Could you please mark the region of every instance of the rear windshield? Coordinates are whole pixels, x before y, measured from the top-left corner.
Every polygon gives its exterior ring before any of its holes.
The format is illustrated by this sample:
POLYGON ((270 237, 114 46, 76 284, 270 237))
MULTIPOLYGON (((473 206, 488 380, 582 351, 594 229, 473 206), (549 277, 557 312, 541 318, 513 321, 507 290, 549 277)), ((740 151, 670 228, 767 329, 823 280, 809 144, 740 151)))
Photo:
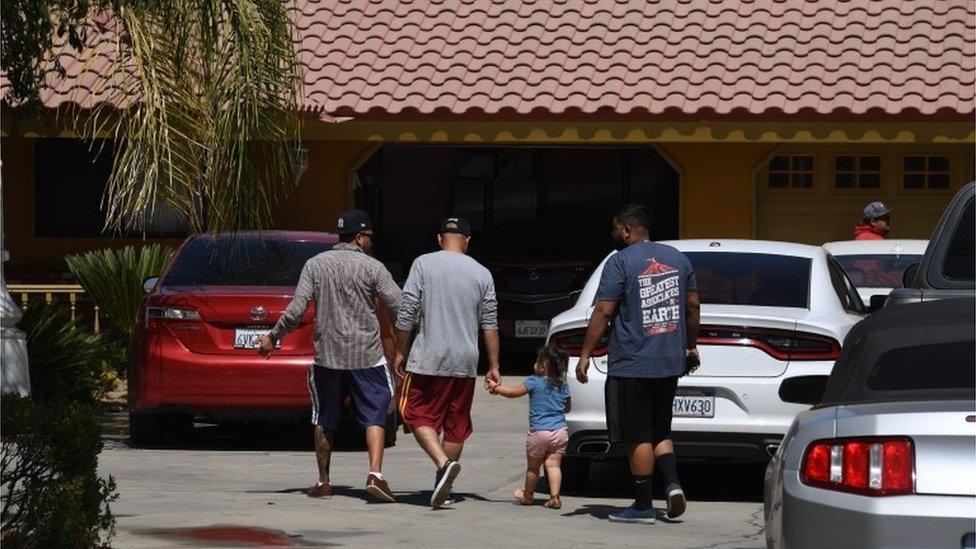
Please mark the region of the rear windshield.
POLYGON ((971 390, 976 388, 976 360, 973 352, 976 341, 955 342, 906 347, 889 350, 880 356, 866 378, 866 387, 872 391, 913 391, 967 389, 971 390))
POLYGON ((757 253, 708 252, 690 252, 685 254, 693 265, 698 282, 700 302, 707 304, 747 305, 808 308, 811 262, 809 258, 757 253))
POLYGON ((862 254, 860 255, 844 255, 835 257, 855 286, 859 288, 901 288, 904 272, 909 266, 922 260, 922 255, 896 255, 874 254, 862 254))
POLYGON ((246 237, 224 236, 217 237, 199 236, 190 241, 182 248, 163 282, 165 286, 295 286, 306 261, 312 257, 331 248, 332 244, 320 242, 302 242, 246 237))

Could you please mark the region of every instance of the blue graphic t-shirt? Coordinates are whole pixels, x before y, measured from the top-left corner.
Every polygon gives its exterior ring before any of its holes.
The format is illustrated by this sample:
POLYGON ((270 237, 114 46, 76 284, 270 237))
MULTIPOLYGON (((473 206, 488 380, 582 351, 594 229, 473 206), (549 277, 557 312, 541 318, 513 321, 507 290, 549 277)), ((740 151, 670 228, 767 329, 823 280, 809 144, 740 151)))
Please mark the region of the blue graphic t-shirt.
POLYGON ((630 246, 609 258, 603 270, 596 298, 599 301, 618 301, 617 311, 611 322, 612 333, 610 339, 608 373, 613 377, 656 378, 678 376, 683 372, 686 346, 685 299, 686 291, 697 291, 697 284, 692 265, 685 255, 671 246, 645 241, 630 246))
POLYGON ((561 387, 555 388, 550 385, 547 378, 534 375, 528 377, 523 383, 529 393, 529 431, 538 431, 543 430, 547 431, 556 430, 567 426, 565 416, 566 404, 570 397, 569 390, 565 383, 561 387))

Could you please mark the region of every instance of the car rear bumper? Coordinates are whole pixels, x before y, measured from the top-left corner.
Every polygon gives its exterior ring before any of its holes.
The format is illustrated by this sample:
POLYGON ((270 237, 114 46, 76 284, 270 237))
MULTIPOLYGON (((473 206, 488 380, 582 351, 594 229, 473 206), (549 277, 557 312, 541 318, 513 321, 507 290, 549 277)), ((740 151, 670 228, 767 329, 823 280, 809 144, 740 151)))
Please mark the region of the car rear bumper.
MULTIPOLYGON (((672 437, 677 453, 681 458, 702 459, 720 458, 747 461, 767 462, 776 451, 783 435, 779 434, 684 432, 673 432, 672 437)), ((606 429, 592 429, 572 432, 567 449, 567 455, 597 459, 612 459, 628 456, 628 445, 610 445, 606 429)))
POLYGON ((786 471, 783 481, 782 538, 777 545, 786 548, 824 547, 963 547, 964 538, 976 531, 976 497, 962 496, 917 495, 885 497, 870 497, 825 490, 800 484, 796 471, 786 471))
POLYGON ((276 410, 297 412, 309 408, 308 379, 309 368, 313 360, 311 356, 276 356, 266 359, 253 352, 208 355, 190 352, 176 341, 162 341, 150 345, 141 355, 134 372, 130 370, 129 387, 129 409, 134 412, 153 410, 180 410, 193 412, 258 410, 262 414, 276 410))

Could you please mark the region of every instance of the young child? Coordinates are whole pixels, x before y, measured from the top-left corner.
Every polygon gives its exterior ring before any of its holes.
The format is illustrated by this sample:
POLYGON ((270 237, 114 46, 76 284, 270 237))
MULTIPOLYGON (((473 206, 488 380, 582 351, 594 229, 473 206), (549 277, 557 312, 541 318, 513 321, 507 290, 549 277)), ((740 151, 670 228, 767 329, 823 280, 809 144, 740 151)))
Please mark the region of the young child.
POLYGON ((541 465, 545 465, 550 492, 550 497, 544 507, 555 509, 561 509, 560 491, 561 479, 560 464, 568 442, 568 434, 565 416, 571 409, 570 396, 565 380, 568 359, 565 350, 544 347, 539 350, 534 368, 535 375, 528 377, 521 385, 509 386, 493 383, 489 388, 489 392, 511 398, 529 395, 529 429, 526 438, 527 467, 524 488, 515 491, 513 495, 521 505, 532 505, 541 465))

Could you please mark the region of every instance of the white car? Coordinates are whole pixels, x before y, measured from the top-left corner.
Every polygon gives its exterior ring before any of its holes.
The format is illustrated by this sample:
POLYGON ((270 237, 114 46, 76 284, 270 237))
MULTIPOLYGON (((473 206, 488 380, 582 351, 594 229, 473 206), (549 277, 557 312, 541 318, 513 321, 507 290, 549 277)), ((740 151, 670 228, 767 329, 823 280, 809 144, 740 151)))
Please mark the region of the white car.
MULTIPOLYGON (((680 456, 765 461, 772 456, 795 416, 807 407, 783 402, 778 394, 781 382, 789 377, 829 374, 847 331, 863 317, 864 307, 857 292, 835 260, 822 247, 780 242, 719 239, 662 242, 682 251, 695 267, 701 303, 700 369, 680 380, 674 404, 673 437, 680 456)), ((579 384, 573 375, 605 259, 586 284, 574 307, 552 319, 548 340, 566 348, 570 356, 568 382, 574 406, 567 416, 570 440, 564 465, 564 483, 579 486, 585 482, 591 460, 624 456, 625 449, 609 445, 605 418, 604 383, 607 370, 607 335, 592 357, 588 384, 579 384)))
POLYGON ((903 239, 899 240, 859 240, 830 242, 823 245, 824 249, 838 261, 857 289, 864 303, 869 304, 873 295, 887 295, 892 289, 902 287, 903 274, 909 266, 920 262, 928 244, 928 240, 918 240, 903 239))

